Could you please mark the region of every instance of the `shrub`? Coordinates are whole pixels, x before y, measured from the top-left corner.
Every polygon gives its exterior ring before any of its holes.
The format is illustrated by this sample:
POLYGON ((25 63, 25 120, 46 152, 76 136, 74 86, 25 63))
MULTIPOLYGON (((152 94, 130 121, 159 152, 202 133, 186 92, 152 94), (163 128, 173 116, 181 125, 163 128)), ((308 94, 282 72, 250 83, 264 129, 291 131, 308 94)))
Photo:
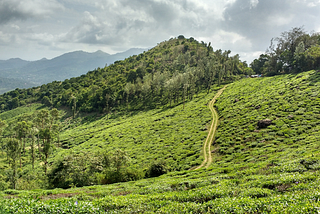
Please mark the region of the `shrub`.
POLYGON ((157 177, 166 173, 167 172, 167 168, 165 162, 161 161, 157 162, 155 162, 151 164, 146 173, 146 177, 148 178, 153 177, 157 177))

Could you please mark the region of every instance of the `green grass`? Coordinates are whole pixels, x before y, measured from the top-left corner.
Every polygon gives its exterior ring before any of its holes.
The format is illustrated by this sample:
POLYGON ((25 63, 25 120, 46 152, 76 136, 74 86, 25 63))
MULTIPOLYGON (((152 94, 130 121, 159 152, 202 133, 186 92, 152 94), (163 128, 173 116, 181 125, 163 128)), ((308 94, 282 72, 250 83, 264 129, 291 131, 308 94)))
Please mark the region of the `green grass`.
POLYGON ((254 169, 258 173, 262 170, 269 171, 268 165, 272 165, 275 170, 288 172, 305 170, 299 163, 302 159, 319 159, 318 147, 319 148, 320 127, 319 114, 320 110, 318 94, 320 87, 318 81, 320 74, 314 71, 311 71, 296 75, 289 75, 265 78, 253 79, 245 79, 230 85, 216 102, 216 107, 218 110, 221 118, 216 137, 214 160, 215 163, 213 167, 232 167, 234 171, 246 171, 250 166, 250 170, 254 169), (264 119, 271 119, 273 124, 266 128, 260 129, 257 126, 258 121, 264 119), (235 102, 236 98, 240 101, 235 102))
POLYGON ((62 148, 69 148, 58 150, 61 151, 53 155, 57 157, 62 156, 67 152, 72 151, 76 153, 100 151, 105 150, 112 150, 119 148, 127 152, 131 160, 132 164, 140 168, 146 167, 152 162, 158 160, 164 160, 171 170, 186 170, 201 164, 203 157, 201 152, 212 118, 209 110, 207 106, 208 101, 213 97, 216 91, 206 94, 201 94, 196 98, 186 104, 184 110, 182 104, 173 107, 137 112, 132 112, 131 115, 111 115, 109 119, 105 116, 100 119, 93 122, 86 122, 74 128, 65 131, 60 136, 62 148))
POLYGON ((20 107, 12 110, 6 111, 2 113, 0 113, 0 119, 3 120, 10 121, 14 119, 14 118, 19 116, 20 115, 27 114, 31 114, 37 110, 38 110, 44 107, 41 103, 34 103, 29 105, 20 107))
MULTIPOLYGON (((320 74, 314 71, 297 74, 255 79, 244 79, 229 85, 215 104, 220 116, 220 122, 213 146, 213 163, 209 168, 190 171, 176 171, 158 177, 122 183, 66 189, 18 191, 8 189, 0 194, 0 211, 7 213, 40 213, 44 210, 48 213, 57 213, 58 207, 62 207, 70 213, 225 213, 319 213, 320 197, 319 121, 320 99, 318 98, 320 74), (266 118, 271 119, 274 123, 266 128, 257 128, 258 121, 266 118)), ((161 139, 167 143, 173 141, 180 147, 193 151, 178 138, 181 130, 189 130, 191 134, 181 132, 193 139, 206 130, 200 130, 209 123, 206 114, 211 115, 205 104, 214 96, 213 92, 203 99, 191 101, 186 107, 185 112, 180 105, 166 111, 153 110, 107 120, 103 118, 95 122, 89 122, 78 128, 65 132, 62 137, 65 145, 71 147, 75 151, 90 150, 96 145, 105 148, 119 147, 128 150, 138 164, 145 157, 159 158, 170 152, 173 157, 183 156, 185 151, 171 147, 167 150, 161 139), (142 140, 140 144, 134 144, 134 140, 130 140, 135 134, 142 139, 151 138, 154 145, 149 141, 142 140), (76 140, 92 133, 88 140, 76 140), (199 110, 202 116, 194 116, 199 110), (187 120, 191 115, 192 123, 187 120), (73 143, 66 140, 73 138, 73 143), (164 129, 167 125, 171 129, 164 129), (144 147, 150 150, 144 151, 144 147)), ((183 161, 187 156, 179 162, 182 169, 188 168, 190 164, 183 161)), ((201 163, 201 145, 199 142, 198 156, 195 162, 201 163)), ((196 141, 184 139, 188 144, 197 145, 196 141)))

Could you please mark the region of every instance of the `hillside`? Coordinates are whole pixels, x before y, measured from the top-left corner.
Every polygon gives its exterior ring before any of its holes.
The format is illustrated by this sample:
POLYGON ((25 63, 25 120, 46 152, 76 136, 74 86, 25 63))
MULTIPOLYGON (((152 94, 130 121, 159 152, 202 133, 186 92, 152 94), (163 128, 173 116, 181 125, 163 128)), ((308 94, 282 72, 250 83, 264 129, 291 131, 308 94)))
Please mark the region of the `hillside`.
POLYGON ((249 74, 253 71, 244 63, 239 60, 239 55, 231 56, 231 51, 213 50, 211 46, 203 42, 200 43, 192 38, 187 39, 182 36, 179 38, 172 39, 161 43, 147 52, 132 56, 122 61, 117 61, 109 66, 93 70, 84 75, 62 81, 57 81, 37 87, 23 90, 19 89, 3 94, 0 98, 0 103, 5 111, 13 109, 19 106, 36 102, 41 102, 50 107, 67 107, 71 108, 76 103, 76 112, 97 112, 104 113, 112 111, 134 110, 154 108, 168 104, 176 103, 186 98, 190 99, 202 90, 209 90, 213 84, 220 84, 223 82, 236 80, 242 75, 249 74))
POLYGON ((231 56, 229 51, 213 50, 209 44, 181 36, 159 44, 147 52, 133 56, 105 67, 96 69, 78 77, 26 89, 17 89, 0 96, 1 111, 0 116, 1 146, 3 150, 1 165, 7 176, 2 177, 3 184, 2 189, 8 188, 23 189, 79 186, 127 181, 156 176, 172 171, 189 169, 198 166, 203 161, 201 156, 203 144, 212 119, 205 106, 211 99, 212 94, 222 87, 221 83, 233 81, 249 70, 245 63, 240 62, 238 55, 231 56), (85 176, 79 176, 78 168, 73 167, 81 161, 85 176), (73 177, 64 176, 70 174, 74 170, 73 177), (20 168, 17 174, 16 167, 20 168))
POLYGON ((130 49, 124 52, 111 55, 110 54, 99 51, 93 53, 89 53, 82 51, 76 51, 64 54, 49 60, 44 58, 36 61, 27 61, 19 59, 0 60, 0 78, 10 78, 11 82, 7 82, 6 87, 1 85, 2 90, 0 94, 18 88, 28 88, 52 82, 53 81, 61 81, 87 73, 89 71, 99 67, 105 67, 106 64, 110 64, 118 60, 122 60, 130 56, 142 53, 145 49, 130 49), (30 83, 27 86, 24 82, 30 83), (13 80, 17 80, 14 83, 13 80))
POLYGON ((21 79, 16 79, 10 78, 0 77, 0 94, 2 94, 8 91, 13 90, 17 88, 30 88, 36 86, 36 84, 26 81, 25 81, 21 79))
MULTIPOLYGON (((3 211, 14 211, 25 207, 24 213, 41 212, 57 212, 62 210, 66 212, 109 213, 268 213, 317 213, 320 205, 319 152, 319 97, 318 99, 320 72, 314 71, 273 77, 255 78, 245 78, 228 85, 215 104, 220 120, 212 149, 213 162, 210 167, 194 170, 171 172, 160 177, 107 185, 67 189, 39 190, 21 191, 15 190, 7 190, 2 193, 3 198, 14 197, 19 199, 7 199, 0 202, 3 211), (266 123, 258 122, 266 119, 271 119, 266 123)), ((179 111, 183 113, 183 103, 171 109, 153 110, 117 119, 119 123, 126 121, 130 130, 124 126, 119 129, 114 126, 111 118, 117 116, 110 116, 110 123, 104 117, 99 120, 78 126, 74 132, 66 131, 60 138, 67 139, 70 135, 74 139, 81 138, 88 142, 85 137, 90 131, 101 127, 101 136, 88 136, 96 144, 104 138, 106 143, 114 137, 124 139, 121 146, 129 148, 128 141, 132 129, 133 133, 145 130, 153 140, 147 144, 161 145, 153 149, 164 153, 159 157, 165 157, 166 151, 162 145, 161 139, 168 140, 159 133, 158 141, 152 138, 153 129, 158 129, 165 126, 170 118, 172 125, 185 114, 177 115, 179 111), (156 123, 163 123, 160 127, 156 127, 156 123), (175 112, 176 116, 167 118, 175 112), (147 121, 153 121, 149 125, 147 121)), ((199 99, 188 102, 185 106, 186 114, 194 109, 199 113, 199 108, 214 97, 216 90, 206 95, 199 95, 199 99)), ((187 116, 194 124, 194 128, 198 129, 209 122, 207 118, 211 111, 206 107, 207 113, 200 111, 202 116, 187 116)), ((93 148, 90 144, 83 143, 79 145, 71 144, 75 152, 93 148)), ((201 159, 194 159, 197 164, 201 163, 201 159)), ((195 141, 191 140, 186 146, 190 146, 195 141)), ((70 145, 62 139, 64 145, 70 145)), ((187 158, 185 163, 192 163, 187 158)), ((180 156, 187 154, 185 150, 180 156)), ((187 124, 188 119, 182 119, 187 124)), ((189 140, 198 135, 192 135, 189 140)), ((146 157, 152 156, 149 152, 146 157)), ((170 148, 169 152, 176 150, 170 148)), ((173 130, 172 135, 177 132, 173 130)))

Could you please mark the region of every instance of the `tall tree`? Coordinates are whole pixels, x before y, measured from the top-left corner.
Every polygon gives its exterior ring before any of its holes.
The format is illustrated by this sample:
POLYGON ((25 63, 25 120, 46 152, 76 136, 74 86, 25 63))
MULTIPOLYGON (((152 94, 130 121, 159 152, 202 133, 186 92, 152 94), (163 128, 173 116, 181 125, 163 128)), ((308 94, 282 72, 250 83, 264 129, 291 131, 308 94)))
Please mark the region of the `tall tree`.
POLYGON ((2 134, 4 129, 6 126, 6 122, 0 119, 0 144, 2 152, 2 155, 4 150, 3 145, 3 138, 2 134))
POLYGON ((21 148, 18 140, 14 138, 9 138, 7 142, 7 150, 9 159, 9 163, 11 164, 12 173, 10 179, 10 180, 12 184, 12 188, 15 189, 16 189, 16 178, 17 180, 16 171, 16 162, 19 156, 20 154, 21 156, 21 148))
POLYGON ((31 157, 32 169, 34 169, 35 155, 35 147, 36 135, 37 135, 39 131, 36 127, 32 127, 30 130, 31 142, 30 149, 31 155, 30 153, 31 157))

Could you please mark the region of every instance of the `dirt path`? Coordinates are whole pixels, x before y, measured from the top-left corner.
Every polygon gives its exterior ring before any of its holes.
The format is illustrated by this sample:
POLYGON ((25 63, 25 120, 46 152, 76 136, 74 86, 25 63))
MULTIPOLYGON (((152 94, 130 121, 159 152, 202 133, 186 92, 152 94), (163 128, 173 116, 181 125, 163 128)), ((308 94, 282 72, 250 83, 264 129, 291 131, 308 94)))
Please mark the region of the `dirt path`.
POLYGON ((217 111, 215 110, 213 106, 217 98, 221 95, 223 91, 227 86, 227 85, 220 89, 214 97, 209 103, 209 109, 210 109, 212 113, 213 119, 210 129, 203 148, 204 160, 201 165, 193 169, 199 169, 205 166, 206 168, 209 167, 212 162, 211 150, 211 146, 217 127, 218 123, 218 119, 219 119, 217 111))

